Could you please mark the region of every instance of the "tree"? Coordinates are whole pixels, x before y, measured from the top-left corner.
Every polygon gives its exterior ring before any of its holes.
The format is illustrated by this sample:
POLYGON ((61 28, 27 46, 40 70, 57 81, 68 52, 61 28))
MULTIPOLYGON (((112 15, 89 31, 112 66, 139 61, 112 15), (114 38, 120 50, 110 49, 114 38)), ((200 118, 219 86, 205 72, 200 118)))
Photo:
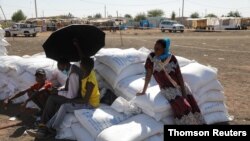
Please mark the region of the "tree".
POLYGON ((132 19, 132 16, 129 14, 125 14, 125 16, 123 17, 127 18, 132 19))
POLYGON ((171 15, 171 20, 175 20, 176 16, 176 13, 173 11, 171 15))
POLYGON ((102 15, 99 13, 98 13, 93 17, 95 18, 99 19, 97 18, 102 18, 102 15))
POLYGON ((153 9, 155 10, 151 10, 147 12, 148 17, 160 17, 164 15, 164 14, 163 10, 159 9, 153 9))
POLYGON ((88 17, 89 19, 93 18, 90 14, 88 17))
POLYGON ((213 17, 217 18, 217 16, 215 14, 211 13, 209 14, 208 14, 204 17, 213 17))
POLYGON ((228 17, 241 17, 240 13, 237 11, 230 11, 227 16, 228 17))
POLYGON ((138 22, 142 20, 146 20, 146 16, 145 13, 140 13, 136 15, 134 19, 134 20, 138 22))
POLYGON ((14 12, 11 18, 13 20, 11 21, 18 22, 22 20, 25 20, 27 18, 22 11, 23 10, 19 10, 15 12, 14 12))
POLYGON ((199 14, 196 12, 193 13, 189 16, 192 18, 199 18, 199 14))
POLYGON ((112 18, 112 15, 108 15, 108 18, 112 18))

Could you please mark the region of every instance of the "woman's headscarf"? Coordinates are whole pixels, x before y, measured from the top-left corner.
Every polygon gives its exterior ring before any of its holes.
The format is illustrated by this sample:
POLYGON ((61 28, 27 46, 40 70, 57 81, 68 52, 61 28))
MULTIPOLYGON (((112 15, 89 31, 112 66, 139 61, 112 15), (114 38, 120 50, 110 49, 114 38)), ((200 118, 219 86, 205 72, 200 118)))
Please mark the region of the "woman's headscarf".
POLYGON ((171 57, 170 48, 170 44, 171 42, 169 38, 166 38, 164 39, 166 44, 164 52, 164 54, 160 55, 158 58, 158 59, 163 60, 167 59, 170 55, 171 57))

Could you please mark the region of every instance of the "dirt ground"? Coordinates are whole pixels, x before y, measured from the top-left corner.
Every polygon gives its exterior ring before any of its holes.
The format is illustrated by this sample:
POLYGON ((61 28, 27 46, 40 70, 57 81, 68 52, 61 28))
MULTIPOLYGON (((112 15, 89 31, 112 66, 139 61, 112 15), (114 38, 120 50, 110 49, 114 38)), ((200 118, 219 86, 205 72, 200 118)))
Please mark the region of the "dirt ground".
MULTIPOLYGON (((162 33, 158 30, 126 30, 128 31, 116 32, 106 32, 106 47, 131 48, 129 47, 139 48, 143 46, 152 49, 156 40, 167 36, 171 38, 172 42, 172 51, 175 55, 182 56, 186 58, 198 61, 200 63, 218 68, 218 78, 224 87, 225 94, 227 99, 226 103, 228 107, 230 115, 234 116, 234 120, 229 124, 250 124, 250 89, 250 31, 234 31, 212 32, 194 32, 188 31, 183 33, 162 33)), ((12 45, 6 49, 8 49, 10 55, 31 55, 43 51, 42 45, 50 34, 49 32, 45 33, 41 33, 36 37, 23 37, 7 38, 7 41, 12 45)), ((29 119, 28 121, 22 113, 20 116, 20 123, 12 127, 0 130, 0 141, 11 140, 27 141, 35 139, 26 136, 22 136, 25 127, 23 125, 31 124, 29 119)), ((14 115, 14 113, 19 111, 17 105, 11 105, 13 111, 8 113, 0 108, 0 125, 9 123, 8 118, 14 115)))

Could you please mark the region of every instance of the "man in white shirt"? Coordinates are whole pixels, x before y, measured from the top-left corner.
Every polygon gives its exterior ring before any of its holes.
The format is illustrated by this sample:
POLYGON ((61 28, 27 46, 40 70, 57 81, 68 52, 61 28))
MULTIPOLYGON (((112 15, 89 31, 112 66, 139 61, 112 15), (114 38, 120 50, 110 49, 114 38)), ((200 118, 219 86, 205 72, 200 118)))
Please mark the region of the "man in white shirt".
POLYGON ((41 126, 45 125, 54 115, 58 110, 62 104, 71 102, 74 99, 79 98, 81 97, 80 90, 80 81, 82 77, 82 73, 79 67, 75 65, 71 65, 69 61, 66 59, 60 59, 58 62, 58 69, 64 73, 67 77, 66 83, 64 87, 65 88, 60 88, 58 91, 58 95, 50 95, 47 101, 45 106, 44 111, 41 117, 41 126))

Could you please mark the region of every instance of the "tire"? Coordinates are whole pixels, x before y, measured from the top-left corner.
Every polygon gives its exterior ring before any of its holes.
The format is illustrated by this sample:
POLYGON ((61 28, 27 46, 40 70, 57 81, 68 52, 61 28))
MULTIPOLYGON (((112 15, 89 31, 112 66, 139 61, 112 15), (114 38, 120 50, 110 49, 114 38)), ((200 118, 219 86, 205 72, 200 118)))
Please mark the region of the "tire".
POLYGON ((8 32, 5 32, 5 37, 11 37, 11 36, 10 32, 6 31, 8 32))
POLYGON ((36 37, 36 33, 35 33, 31 35, 34 37, 36 37))
POLYGON ((17 35, 18 34, 13 34, 13 37, 16 37, 17 35))
POLYGON ((165 30, 163 29, 160 30, 163 32, 165 32, 165 30))
POLYGON ((28 31, 24 31, 24 33, 25 37, 29 37, 30 35, 30 33, 28 31))
POLYGON ((185 31, 183 30, 179 31, 182 33, 185 31))
POLYGON ((170 33, 172 33, 172 30, 169 30, 170 33))
POLYGON ((177 32, 175 26, 173 29, 174 34, 175 33, 177 32))

